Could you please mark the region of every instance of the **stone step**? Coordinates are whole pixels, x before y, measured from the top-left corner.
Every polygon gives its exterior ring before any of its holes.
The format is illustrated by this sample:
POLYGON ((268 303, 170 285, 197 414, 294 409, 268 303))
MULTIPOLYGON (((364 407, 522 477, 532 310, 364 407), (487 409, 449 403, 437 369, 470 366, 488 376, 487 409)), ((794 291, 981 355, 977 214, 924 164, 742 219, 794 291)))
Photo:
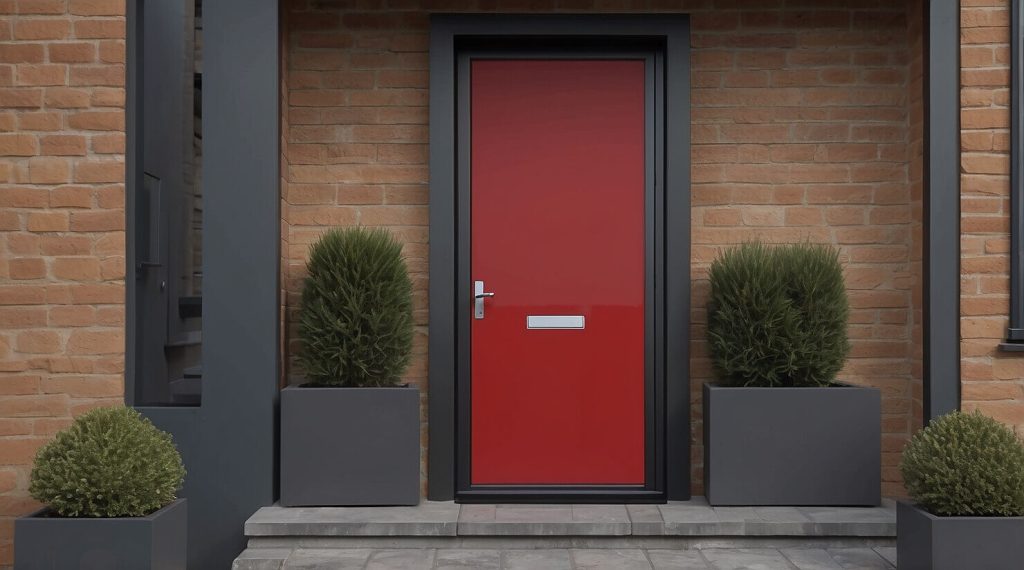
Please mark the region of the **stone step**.
POLYGON ((748 568, 818 570, 864 569, 868 568, 893 569, 896 563, 895 547, 822 548, 804 547, 782 548, 628 549, 429 549, 417 548, 383 549, 323 549, 309 548, 287 549, 248 549, 234 563, 233 570, 275 570, 363 568, 377 570, 395 569, 410 570, 424 569, 533 570, 541 568, 553 570, 571 570, 575 568, 631 570, 705 570, 731 568, 748 568))
POLYGON ((743 537, 868 538, 893 538, 896 530, 895 502, 886 499, 880 507, 711 507, 701 496, 689 501, 654 505, 571 505, 457 504, 453 502, 426 502, 414 507, 335 507, 307 508, 263 507, 244 524, 251 545, 287 544, 287 539, 415 538, 419 539, 459 537, 463 539, 486 538, 633 537, 680 537, 703 538, 743 537))

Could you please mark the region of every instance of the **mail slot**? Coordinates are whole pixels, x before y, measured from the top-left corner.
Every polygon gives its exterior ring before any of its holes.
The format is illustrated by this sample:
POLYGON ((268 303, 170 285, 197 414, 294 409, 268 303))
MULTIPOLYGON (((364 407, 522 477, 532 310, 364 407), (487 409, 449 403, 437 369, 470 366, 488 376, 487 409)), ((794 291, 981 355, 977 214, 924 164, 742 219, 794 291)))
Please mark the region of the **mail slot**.
POLYGON ((527 315, 527 329, 585 329, 585 320, 583 315, 527 315))

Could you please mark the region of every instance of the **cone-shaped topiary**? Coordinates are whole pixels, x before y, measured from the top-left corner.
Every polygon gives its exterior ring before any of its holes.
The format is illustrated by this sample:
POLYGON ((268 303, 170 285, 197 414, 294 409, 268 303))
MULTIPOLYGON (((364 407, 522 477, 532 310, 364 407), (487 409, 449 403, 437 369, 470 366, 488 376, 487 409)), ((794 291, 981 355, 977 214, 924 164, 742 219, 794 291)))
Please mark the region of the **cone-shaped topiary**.
POLYGON ((301 345, 298 360, 311 384, 323 386, 385 386, 395 384, 409 363, 413 333, 411 286, 400 243, 385 230, 357 228, 331 230, 312 246, 301 303, 299 332, 301 345))
POLYGON ((186 474, 180 456, 169 434, 158 429, 147 419, 131 408, 118 406, 91 410, 77 418, 70 427, 58 433, 55 439, 38 450, 30 477, 30 493, 34 499, 46 504, 62 517, 135 517, 147 515, 173 502, 186 474))
POLYGON ((708 307, 708 338, 712 361, 721 382, 726 385, 771 387, 824 386, 831 384, 842 367, 849 350, 847 331, 849 306, 837 249, 828 246, 809 244, 770 246, 755 242, 729 249, 713 262, 710 271, 711 292, 708 307))
POLYGON ((914 435, 905 447, 900 467, 906 488, 914 501, 927 511, 940 516, 1024 516, 1024 443, 1005 425, 978 412, 971 413, 953 412, 935 420, 914 435))

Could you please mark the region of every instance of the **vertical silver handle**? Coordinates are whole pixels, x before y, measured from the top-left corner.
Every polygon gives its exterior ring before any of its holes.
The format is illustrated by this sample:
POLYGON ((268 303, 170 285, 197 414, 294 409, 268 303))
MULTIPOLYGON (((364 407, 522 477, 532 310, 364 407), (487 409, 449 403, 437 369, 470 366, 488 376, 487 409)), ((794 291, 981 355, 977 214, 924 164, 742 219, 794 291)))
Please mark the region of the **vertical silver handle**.
POLYGON ((484 281, 474 281, 474 319, 484 319, 484 304, 487 297, 494 297, 494 292, 484 292, 484 281))

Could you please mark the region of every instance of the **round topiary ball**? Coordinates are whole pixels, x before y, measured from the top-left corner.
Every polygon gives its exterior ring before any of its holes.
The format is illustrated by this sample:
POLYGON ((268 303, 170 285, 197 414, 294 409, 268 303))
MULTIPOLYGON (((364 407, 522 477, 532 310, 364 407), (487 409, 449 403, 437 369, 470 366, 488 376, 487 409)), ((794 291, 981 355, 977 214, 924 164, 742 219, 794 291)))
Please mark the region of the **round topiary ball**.
POLYGON ((904 451, 900 467, 906 488, 913 500, 930 513, 943 516, 1024 516, 1024 443, 1005 425, 978 412, 968 413, 954 412, 934 420, 911 438, 904 451))
POLYGON ((849 306, 838 250, 834 247, 806 243, 771 246, 755 241, 727 250, 713 262, 709 272, 710 290, 707 331, 710 356, 719 380, 724 385, 766 387, 824 386, 832 384, 843 365, 850 348, 847 333, 849 306))
POLYGON ((308 271, 301 297, 299 333, 301 347, 297 359, 310 384, 322 386, 386 386, 395 384, 408 365, 413 340, 412 286, 402 254, 402 245, 387 230, 356 227, 326 232, 311 248, 308 271))
POLYGON ((169 434, 158 429, 134 409, 119 406, 91 410, 81 416, 38 451, 30 478, 30 493, 34 499, 46 504, 58 514, 67 517, 135 517, 148 515, 174 501, 185 474, 180 455, 169 434))

